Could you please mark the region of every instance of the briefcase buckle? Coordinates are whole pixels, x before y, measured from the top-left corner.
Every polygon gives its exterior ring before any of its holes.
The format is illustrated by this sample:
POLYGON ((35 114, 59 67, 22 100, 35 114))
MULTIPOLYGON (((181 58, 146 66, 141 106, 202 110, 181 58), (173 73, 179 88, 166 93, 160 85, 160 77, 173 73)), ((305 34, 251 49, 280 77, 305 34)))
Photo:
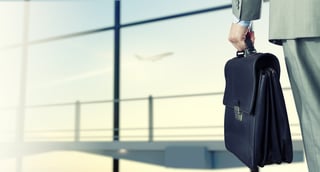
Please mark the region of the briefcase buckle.
POLYGON ((235 119, 239 121, 242 121, 243 117, 243 113, 240 111, 240 107, 238 106, 234 106, 234 109, 235 119))

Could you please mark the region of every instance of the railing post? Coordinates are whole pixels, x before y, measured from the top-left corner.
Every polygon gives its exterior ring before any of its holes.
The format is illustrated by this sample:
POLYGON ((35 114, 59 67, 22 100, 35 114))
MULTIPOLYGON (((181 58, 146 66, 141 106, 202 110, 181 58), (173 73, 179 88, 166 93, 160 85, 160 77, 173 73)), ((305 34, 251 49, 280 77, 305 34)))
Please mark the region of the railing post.
POLYGON ((80 125, 81 119, 80 121, 81 113, 81 105, 80 101, 76 101, 75 104, 75 128, 74 141, 76 142, 80 141, 80 125))
POLYGON ((154 138, 153 133, 153 127, 154 129, 153 122, 153 99, 152 95, 150 95, 148 100, 149 108, 149 142, 153 142, 153 136, 154 138))

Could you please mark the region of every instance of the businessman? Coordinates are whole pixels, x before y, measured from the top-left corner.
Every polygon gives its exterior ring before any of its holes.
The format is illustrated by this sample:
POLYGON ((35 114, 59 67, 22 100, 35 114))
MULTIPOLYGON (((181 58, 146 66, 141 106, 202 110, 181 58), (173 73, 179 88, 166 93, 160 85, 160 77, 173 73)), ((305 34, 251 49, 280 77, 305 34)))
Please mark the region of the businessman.
MULTIPOLYGON (((320 129, 320 9, 320 0, 270 0, 269 33, 269 38, 270 42, 283 46, 284 55, 291 86, 294 97, 296 107, 299 117, 302 133, 305 151, 309 172, 319 172, 320 168, 320 139, 319 135, 320 129)), ((260 18, 260 13, 262 0, 232 0, 233 13, 237 19, 232 23, 229 36, 229 40, 237 50, 244 50, 246 47, 244 40, 252 21, 260 18)), ((254 42, 254 36, 252 33, 251 38, 254 42)))

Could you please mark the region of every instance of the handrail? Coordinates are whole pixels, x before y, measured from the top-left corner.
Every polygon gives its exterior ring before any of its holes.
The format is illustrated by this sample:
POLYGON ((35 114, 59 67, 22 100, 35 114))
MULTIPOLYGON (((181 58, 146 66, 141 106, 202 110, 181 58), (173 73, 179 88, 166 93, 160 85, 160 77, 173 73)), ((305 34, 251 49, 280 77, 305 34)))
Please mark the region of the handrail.
MULTIPOLYGON (((144 97, 128 98, 116 100, 106 100, 86 101, 80 102, 80 101, 61 103, 46 104, 34 105, 30 105, 26 106, 26 109, 43 108, 48 108, 66 106, 71 106, 75 107, 74 113, 74 128, 68 129, 50 129, 28 130, 24 131, 26 136, 25 137, 26 140, 34 139, 38 140, 53 139, 66 139, 76 141, 80 141, 84 139, 99 139, 106 138, 112 139, 115 137, 111 135, 111 131, 118 131, 120 130, 126 132, 131 131, 135 131, 144 132, 144 135, 128 135, 128 133, 125 135, 121 134, 121 139, 126 139, 135 138, 137 139, 144 138, 152 142, 156 138, 162 139, 165 138, 179 138, 186 137, 199 138, 203 138, 212 137, 213 140, 219 137, 222 138, 223 134, 221 134, 224 125, 209 125, 177 126, 168 126, 154 127, 153 114, 153 101, 156 100, 168 99, 187 98, 193 97, 216 96, 222 96, 223 92, 219 92, 200 93, 188 94, 169 95, 163 96, 154 96, 144 97), (117 128, 116 129, 110 128, 81 128, 81 106, 84 105, 106 103, 112 103, 115 101, 122 101, 120 102, 128 101, 148 101, 149 116, 149 120, 148 127, 117 128), (180 130, 186 130, 190 131, 201 130, 200 134, 176 134, 182 131, 180 130), (170 134, 154 134, 155 131, 165 131, 165 130, 169 131, 170 129, 170 134), (105 134, 100 132, 109 132, 110 136, 105 134), (88 136, 88 134, 94 134, 94 131, 96 134, 92 136, 88 136), (209 130, 211 134, 207 134, 209 130), (57 134, 61 134, 58 137, 57 134), (215 132, 218 131, 219 133, 215 132)), ((299 137, 302 135, 298 132, 292 134, 293 137, 299 137)), ((285 91, 292 90, 288 86, 282 89, 285 91)), ((299 124, 290 124, 291 127, 299 127, 299 124)), ((0 132, 0 134, 4 134, 9 135, 9 131, 4 132, 0 132)), ((4 110, 1 107, 0 110, 4 110)))
MULTIPOLYGON (((35 133, 45 133, 49 132, 58 133, 66 133, 67 135, 54 136, 56 135, 48 136, 50 135, 42 136, 26 136, 27 141, 28 140, 41 139, 66 139, 73 140, 73 135, 74 130, 54 130, 46 131, 38 130, 40 131, 33 130, 31 135, 35 133)), ((158 134, 157 133, 156 138, 191 138, 189 137, 196 138, 203 138, 212 137, 209 140, 218 138, 223 139, 223 133, 216 133, 216 135, 213 131, 212 134, 201 133, 199 134, 174 134, 170 133, 166 134, 158 134)), ((102 139, 102 138, 111 140, 113 137, 110 132, 109 136, 108 134, 101 134, 93 136, 83 135, 81 137, 82 141, 84 139, 102 139)), ((134 139, 144 138, 145 140, 149 137, 147 133, 145 134, 136 135, 125 134, 121 135, 122 140, 123 139, 129 139, 136 138, 134 139)), ((181 128, 173 127, 163 128, 161 129, 174 129, 185 130, 192 129, 194 132, 194 129, 202 129, 204 128, 200 126, 198 127, 186 127, 188 126, 181 128)), ((83 129, 80 131, 84 132, 88 132, 107 131, 111 131, 114 129, 91 129, 89 130, 83 129)), ((214 132, 217 129, 223 130, 223 126, 211 126, 213 127, 208 127, 204 129, 215 129, 214 132)), ((128 131, 137 130, 137 129, 146 131, 150 129, 148 128, 127 128, 128 131)), ((301 137, 301 134, 298 132, 293 132, 291 134, 293 138, 297 137, 301 137)), ((291 124, 290 127, 298 126, 298 124, 291 124)), ((153 128, 156 132, 157 131, 162 128, 153 128)), ((27 131, 27 135, 30 134, 27 131)))
MULTIPOLYGON (((181 98, 193 97, 210 96, 214 96, 223 95, 224 93, 223 91, 219 91, 217 92, 198 93, 186 94, 169 95, 159 96, 153 96, 151 97, 155 100, 158 99, 162 99, 181 98)), ((92 104, 108 103, 119 102, 138 101, 142 101, 147 100, 150 98, 148 97, 136 97, 134 98, 127 98, 116 100, 111 99, 107 100, 103 100, 85 101, 80 101, 81 105, 92 104)), ((70 106, 74 105, 76 101, 72 102, 56 103, 43 104, 33 105, 27 105, 26 107, 27 109, 32 108, 52 107, 65 106, 70 106)), ((1 107, 0 105, 0 110, 6 110, 13 109, 18 108, 13 106, 1 107)), ((289 87, 285 87, 281 89, 284 91, 287 91, 292 89, 289 87)))
MULTIPOLYGON (((110 132, 109 136, 107 133, 100 133, 107 131, 113 131, 113 128, 100 128, 94 129, 82 129, 78 131, 84 135, 79 136, 77 140, 74 140, 74 135, 75 129, 59 129, 37 130, 29 130, 25 131, 26 137, 25 135, 27 141, 34 140, 44 140, 48 139, 52 140, 65 139, 77 141, 80 141, 80 137, 82 140, 86 139, 112 139, 113 137, 110 132), (93 135, 86 135, 83 133, 92 133, 94 132, 99 132, 100 134, 92 136, 93 135), (49 135, 52 134, 60 134, 59 136, 55 135, 49 135), (44 134, 50 134, 48 135, 42 135, 44 134)), ((189 137, 196 138, 206 138, 210 137, 213 140, 218 138, 223 139, 223 134, 216 132, 223 130, 223 125, 214 125, 212 126, 179 126, 157 127, 153 128, 154 131, 167 130, 171 130, 174 132, 178 132, 182 130, 189 131, 192 129, 192 131, 199 130, 203 131, 203 133, 195 134, 177 134, 173 133, 163 134, 158 134, 154 136, 157 138, 191 138, 189 137), (212 131, 212 134, 207 134, 208 131, 212 131)), ((121 137, 123 139, 133 139, 131 138, 139 139, 141 138, 148 139, 148 133, 140 135, 134 134, 135 135, 126 134, 122 134, 121 137)), ((120 131, 148 131, 150 128, 124 128, 120 131)), ((292 132, 291 134, 293 138, 301 137, 301 132, 292 132)), ((291 128, 294 127, 299 127, 299 123, 293 123, 295 124, 290 124, 291 128)), ((5 131, 1 134, 9 134, 10 131, 5 131)))

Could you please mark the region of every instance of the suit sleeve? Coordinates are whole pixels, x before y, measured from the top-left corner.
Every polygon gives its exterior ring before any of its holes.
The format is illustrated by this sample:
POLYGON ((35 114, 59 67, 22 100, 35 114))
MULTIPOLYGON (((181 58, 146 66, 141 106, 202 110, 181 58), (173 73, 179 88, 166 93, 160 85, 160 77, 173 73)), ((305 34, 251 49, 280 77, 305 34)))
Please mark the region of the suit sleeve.
POLYGON ((261 8, 262 0, 232 0, 232 5, 233 13, 238 19, 243 20, 249 21, 259 19, 261 14, 261 8))

